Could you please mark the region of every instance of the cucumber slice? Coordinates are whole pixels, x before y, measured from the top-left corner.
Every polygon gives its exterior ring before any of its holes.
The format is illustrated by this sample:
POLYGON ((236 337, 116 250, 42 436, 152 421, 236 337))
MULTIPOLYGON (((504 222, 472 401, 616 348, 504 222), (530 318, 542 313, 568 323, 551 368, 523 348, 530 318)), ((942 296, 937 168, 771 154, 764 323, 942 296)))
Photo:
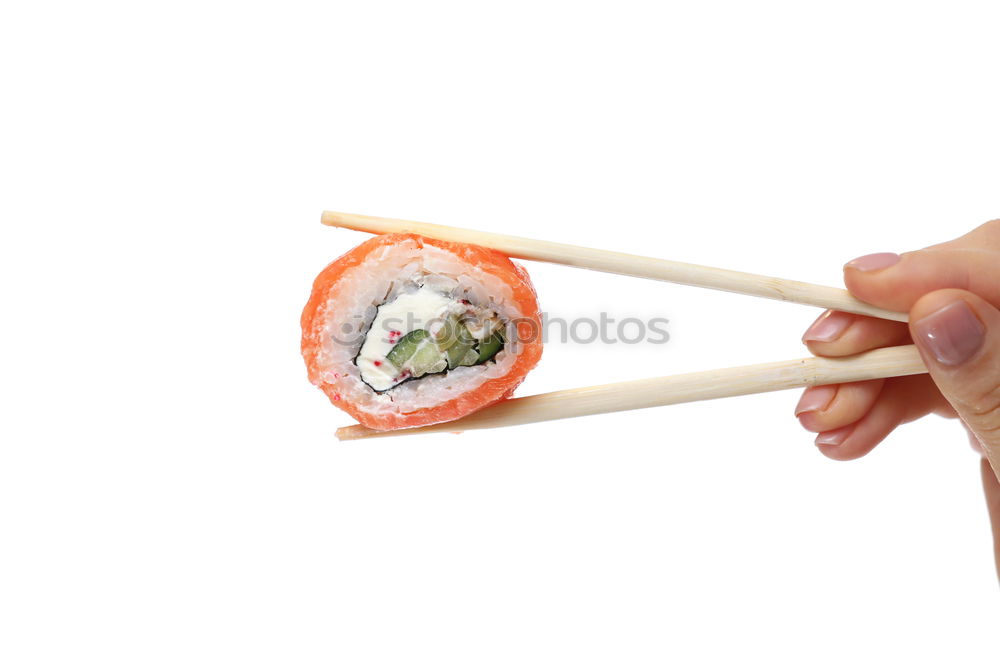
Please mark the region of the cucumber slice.
POLYGON ((469 349, 466 354, 462 359, 459 364, 461 366, 471 366, 476 365, 478 359, 479 353, 474 349, 469 349))
POLYGON ((393 364, 396 368, 401 369, 407 360, 409 360, 416 352, 420 342, 431 335, 425 330, 419 329, 410 332, 403 336, 390 351, 386 357, 389 362, 393 364))
POLYGON ((444 362, 441 351, 428 331, 419 329, 405 334, 385 357, 393 366, 401 371, 408 370, 413 377, 419 377, 429 372, 436 372, 444 369, 444 362))
POLYGON ((479 353, 475 363, 478 364, 488 361, 494 357, 504 346, 504 339, 500 331, 495 331, 491 337, 479 344, 479 353))
POLYGON ((450 345, 446 350, 447 364, 449 370, 453 369, 461 365, 472 365, 479 356, 475 355, 471 363, 464 363, 472 352, 476 341, 472 336, 464 325, 456 321, 454 330, 455 334, 450 345))
POLYGON ((471 366, 491 360, 504 347, 504 339, 502 333, 498 331, 485 341, 479 342, 474 338, 465 325, 456 320, 451 330, 455 335, 445 335, 437 338, 425 329, 418 329, 405 334, 386 356, 387 361, 401 372, 408 373, 410 377, 420 377, 429 373, 436 373, 447 369, 452 370, 460 366, 471 366))

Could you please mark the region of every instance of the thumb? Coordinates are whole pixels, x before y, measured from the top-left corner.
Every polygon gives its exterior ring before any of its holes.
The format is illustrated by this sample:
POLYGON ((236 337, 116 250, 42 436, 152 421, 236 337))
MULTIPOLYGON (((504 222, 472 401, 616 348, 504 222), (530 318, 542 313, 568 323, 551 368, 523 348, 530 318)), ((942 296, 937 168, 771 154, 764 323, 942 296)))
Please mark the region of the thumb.
POLYGON ((910 311, 910 332, 936 385, 980 442, 995 471, 1000 471, 1000 312, 988 302, 973 293, 956 289, 942 289, 925 295, 918 299, 910 311))

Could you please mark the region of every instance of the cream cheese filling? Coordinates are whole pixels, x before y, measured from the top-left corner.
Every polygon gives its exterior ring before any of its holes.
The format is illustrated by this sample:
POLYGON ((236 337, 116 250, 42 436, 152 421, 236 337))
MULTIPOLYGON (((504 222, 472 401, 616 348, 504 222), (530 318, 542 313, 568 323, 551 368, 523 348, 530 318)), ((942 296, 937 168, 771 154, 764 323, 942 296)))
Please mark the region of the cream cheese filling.
POLYGON ((434 333, 443 326, 450 314, 464 312, 465 306, 449 296, 425 285, 415 291, 402 293, 392 301, 380 306, 356 360, 362 379, 376 391, 386 391, 406 378, 399 377, 400 370, 395 367, 385 358, 402 337, 415 330, 424 329, 434 333))

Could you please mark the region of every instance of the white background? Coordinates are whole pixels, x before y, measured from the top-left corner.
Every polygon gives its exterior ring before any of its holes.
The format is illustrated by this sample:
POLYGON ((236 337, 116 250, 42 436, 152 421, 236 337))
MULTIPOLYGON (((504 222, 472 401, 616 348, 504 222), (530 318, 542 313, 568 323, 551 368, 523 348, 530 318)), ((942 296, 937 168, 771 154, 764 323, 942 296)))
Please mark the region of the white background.
MULTIPOLYGON (((1000 141, 997 24, 986 3, 356 2, 7 3, 0 14, 3 353, 0 470, 0 663, 7 665, 311 665, 996 664, 997 586, 977 461, 957 423, 932 418, 902 428, 861 462, 837 463, 821 457, 791 414, 799 393, 786 392, 474 434, 338 443, 332 433, 350 420, 307 382, 299 351, 298 318, 316 272, 366 236, 319 226, 322 208, 435 221, 837 285, 842 263, 865 252, 909 250, 952 238, 1000 213, 1000 141)), ((550 345, 520 393, 804 356, 799 337, 818 311, 805 307, 535 264, 530 267, 544 308, 554 316, 611 314, 669 317, 671 341, 663 346, 550 345)))

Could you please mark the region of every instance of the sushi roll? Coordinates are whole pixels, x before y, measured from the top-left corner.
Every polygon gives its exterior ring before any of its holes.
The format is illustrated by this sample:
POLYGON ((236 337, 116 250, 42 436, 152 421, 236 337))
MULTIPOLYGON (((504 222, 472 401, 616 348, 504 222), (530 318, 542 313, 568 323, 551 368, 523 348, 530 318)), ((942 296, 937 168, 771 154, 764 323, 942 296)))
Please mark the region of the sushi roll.
POLYGON ((302 316, 302 352, 311 382, 323 390, 332 402, 369 428, 385 430, 420 426, 454 420, 509 396, 542 356, 541 323, 535 291, 525 270, 498 252, 478 246, 436 240, 413 234, 389 234, 373 237, 327 266, 317 277, 302 316))

